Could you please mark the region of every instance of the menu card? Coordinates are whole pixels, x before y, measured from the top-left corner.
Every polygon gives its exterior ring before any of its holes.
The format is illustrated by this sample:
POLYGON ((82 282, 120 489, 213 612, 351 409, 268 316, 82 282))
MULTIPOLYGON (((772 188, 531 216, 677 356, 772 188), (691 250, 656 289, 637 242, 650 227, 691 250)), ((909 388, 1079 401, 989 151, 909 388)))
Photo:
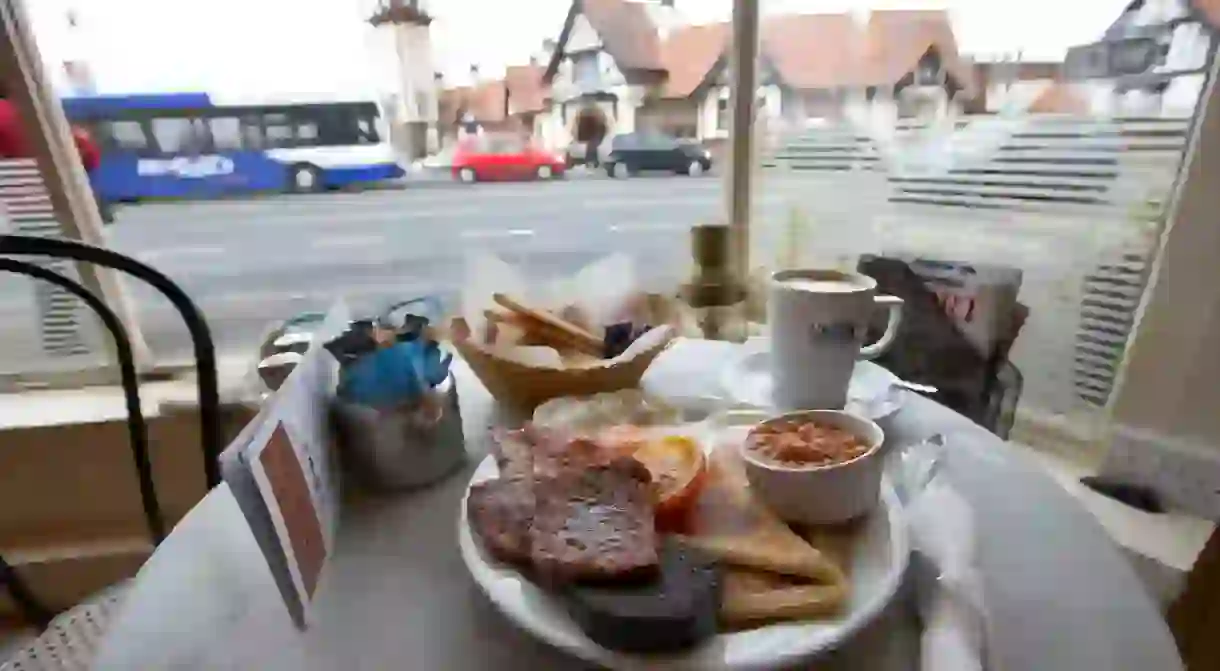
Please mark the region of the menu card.
POLYGON ((302 360, 273 396, 266 400, 258 414, 220 456, 221 472, 251 527, 295 626, 304 630, 312 620, 311 604, 334 544, 337 522, 339 474, 331 444, 327 409, 337 381, 338 363, 321 344, 345 331, 350 321, 350 313, 342 302, 331 309, 302 360))
POLYGON ((910 269, 925 281, 925 286, 936 294, 938 302, 962 334, 984 358, 990 359, 1000 347, 1007 346, 1015 336, 1015 327, 1019 327, 1018 319, 1017 298, 1022 280, 1022 273, 1018 268, 927 259, 916 259, 909 262, 910 269))

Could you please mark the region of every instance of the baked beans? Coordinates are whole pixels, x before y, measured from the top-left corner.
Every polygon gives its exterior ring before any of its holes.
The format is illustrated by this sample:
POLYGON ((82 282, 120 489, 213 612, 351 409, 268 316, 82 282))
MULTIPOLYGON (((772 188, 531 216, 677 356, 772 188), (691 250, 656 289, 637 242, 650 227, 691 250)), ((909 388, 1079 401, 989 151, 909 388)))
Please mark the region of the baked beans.
POLYGON ((783 466, 823 466, 846 462, 861 456, 869 450, 869 445, 862 440, 846 430, 808 420, 795 419, 766 422, 754 428, 747 439, 747 449, 758 456, 783 466))

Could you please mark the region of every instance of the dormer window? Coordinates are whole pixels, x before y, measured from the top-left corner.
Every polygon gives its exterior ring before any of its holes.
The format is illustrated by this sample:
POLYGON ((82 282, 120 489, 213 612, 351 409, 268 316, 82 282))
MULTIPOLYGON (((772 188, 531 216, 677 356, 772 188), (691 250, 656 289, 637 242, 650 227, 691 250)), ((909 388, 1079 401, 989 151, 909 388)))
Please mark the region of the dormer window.
POLYGON ((597 54, 595 51, 573 55, 573 81, 579 85, 595 85, 599 80, 599 71, 597 54))

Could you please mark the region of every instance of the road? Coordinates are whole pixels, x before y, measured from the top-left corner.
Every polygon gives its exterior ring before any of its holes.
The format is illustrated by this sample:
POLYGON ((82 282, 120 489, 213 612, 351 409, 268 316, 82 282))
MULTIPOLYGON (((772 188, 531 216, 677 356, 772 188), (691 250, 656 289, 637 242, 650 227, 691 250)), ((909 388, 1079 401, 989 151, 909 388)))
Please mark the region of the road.
MULTIPOLYGON (((223 353, 254 344, 270 323, 304 310, 323 308, 338 296, 346 296, 357 310, 368 310, 394 299, 432 292, 453 300, 462 286, 468 252, 486 249, 523 266, 535 278, 570 272, 608 252, 624 252, 636 259, 637 275, 650 286, 670 286, 688 273, 688 226, 722 219, 723 180, 719 178, 647 177, 627 180, 590 179, 537 183, 456 185, 444 184, 389 190, 196 202, 148 203, 122 208, 107 233, 111 247, 155 266, 176 280, 203 309, 223 353)), ((132 286, 145 336, 160 358, 178 359, 190 354, 185 331, 169 303, 144 286, 132 286)), ((33 340, 29 283, 18 281, 0 285, 0 337, 33 340)), ((12 352, 28 349, 21 347, 0 358, 0 367, 11 369, 12 352)))

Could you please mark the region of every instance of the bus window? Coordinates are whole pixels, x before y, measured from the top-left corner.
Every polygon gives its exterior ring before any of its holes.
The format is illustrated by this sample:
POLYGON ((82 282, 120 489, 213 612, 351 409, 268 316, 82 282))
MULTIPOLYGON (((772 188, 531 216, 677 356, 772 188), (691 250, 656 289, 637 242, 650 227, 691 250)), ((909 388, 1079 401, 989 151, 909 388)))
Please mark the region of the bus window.
POLYGON ((359 143, 377 143, 379 139, 375 124, 372 118, 362 117, 357 120, 358 136, 359 143))
POLYGON ((242 147, 242 137, 239 119, 232 117, 218 117, 210 119, 210 124, 214 150, 220 152, 240 151, 242 147))
POLYGON ((293 145, 294 129, 290 119, 286 115, 280 114, 269 114, 264 117, 266 147, 271 148, 278 148, 289 147, 293 145))
MULTIPOLYGON (((109 142, 116 150, 143 153, 148 149, 149 144, 145 129, 139 121, 115 121, 110 124, 109 142)), ((98 133, 99 137, 105 142, 106 133, 98 133)))
POLYGON ((162 153, 166 154, 197 153, 205 150, 208 144, 208 133, 202 122, 186 118, 157 118, 152 121, 153 134, 162 153))
POLYGON ((312 122, 303 122, 298 124, 297 129, 297 138, 300 140, 305 140, 312 141, 317 139, 318 135, 318 129, 316 124, 312 122))
POLYGON ((265 143, 261 126, 260 121, 257 117, 246 117, 241 120, 243 146, 248 150, 257 151, 262 149, 265 143))

